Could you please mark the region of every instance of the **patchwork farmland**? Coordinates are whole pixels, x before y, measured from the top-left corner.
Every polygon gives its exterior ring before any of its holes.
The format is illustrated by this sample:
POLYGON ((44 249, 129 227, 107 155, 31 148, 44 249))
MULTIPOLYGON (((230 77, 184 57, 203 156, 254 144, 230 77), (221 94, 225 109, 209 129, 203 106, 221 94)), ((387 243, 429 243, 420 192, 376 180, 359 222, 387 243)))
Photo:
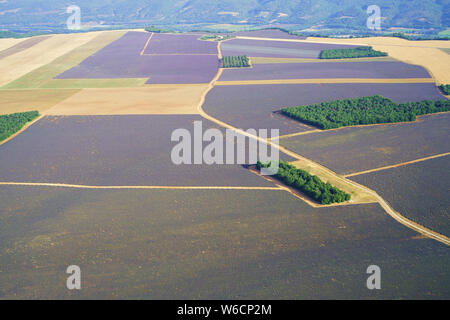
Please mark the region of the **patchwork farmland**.
MULTIPOLYGON (((205 33, 154 33, 136 29, 131 31, 106 31, 46 36, 19 40, 0 38, 0 116, 36 110, 41 114, 0 144, 0 298, 73 299, 281 299, 315 298, 320 299, 448 299, 450 283, 448 176, 450 114, 446 112, 421 116, 415 122, 356 126, 325 131, 280 114, 283 107, 309 105, 341 99, 381 95, 398 103, 447 99, 437 88, 444 76, 428 63, 396 49, 398 39, 323 39, 299 37, 277 30, 241 31, 219 41, 199 40, 205 33), (247 146, 244 164, 174 164, 170 154, 177 143, 171 138, 175 130, 184 129, 193 139, 188 151, 194 163, 196 150, 194 123, 201 121, 203 132, 210 128, 224 134, 227 128, 246 141, 256 141, 279 150, 280 159, 351 195, 350 200, 325 206, 278 179, 262 176, 250 160, 247 146), (389 57, 325 60, 319 59, 322 50, 358 47, 365 44, 389 53, 389 57), (87 282, 80 292, 66 290, 64 268, 74 263, 81 266, 87 282), (383 267, 383 290, 367 290, 365 269, 372 263, 383 267), (223 56, 248 56, 251 67, 221 69, 223 56), (278 129, 280 138, 254 136, 248 129, 278 129)), ((402 43, 413 51, 428 50, 431 62, 443 58, 442 65, 450 65, 449 58, 428 49, 448 47, 447 41, 402 43)), ((213 139, 196 144, 203 152, 213 139)), ((0 131, 12 127, 3 119, 0 131)), ((220 144, 227 153, 227 138, 220 144)), ((238 148, 236 140, 229 145, 238 148)))
POLYGON ((88 58, 78 65, 64 72, 55 78, 60 79, 98 79, 131 78, 148 78, 147 84, 162 84, 209 83, 218 71, 217 43, 197 40, 197 36, 186 35, 172 36, 160 39, 158 34, 153 40, 153 34, 141 32, 128 32, 119 39, 88 58))

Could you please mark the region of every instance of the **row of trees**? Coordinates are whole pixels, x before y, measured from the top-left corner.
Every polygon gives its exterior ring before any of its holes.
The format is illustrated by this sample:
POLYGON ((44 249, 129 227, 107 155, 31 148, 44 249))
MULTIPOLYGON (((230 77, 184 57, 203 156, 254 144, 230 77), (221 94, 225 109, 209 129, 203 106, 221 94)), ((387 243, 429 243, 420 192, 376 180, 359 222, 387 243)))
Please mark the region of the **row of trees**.
POLYGON ((387 98, 378 95, 374 96, 341 100, 306 106, 288 107, 281 110, 283 114, 297 120, 320 128, 326 130, 345 126, 400 122, 415 121, 417 116, 420 115, 449 111, 450 109, 450 100, 438 100, 434 101, 428 100, 417 102, 401 103, 399 104, 387 98))
POLYGON ((235 68, 246 67, 250 67, 250 62, 247 56, 245 55, 241 56, 227 56, 223 57, 222 62, 223 60, 223 68, 235 68))
POLYGON ((0 115, 0 142, 6 139, 15 133, 22 129, 25 124, 33 120, 39 116, 39 111, 31 111, 29 112, 17 113, 6 115, 0 115))
POLYGON ((346 49, 329 49, 321 51, 320 55, 320 59, 336 59, 353 58, 372 57, 376 57, 387 56, 388 54, 384 52, 374 50, 371 46, 361 46, 361 47, 346 49))
POLYGON ((439 87, 444 94, 446 95, 450 95, 450 85, 446 84, 448 85, 440 85, 439 87))
POLYGON ((172 33, 173 31, 154 26, 149 26, 144 29, 148 32, 157 33, 172 33))
MULTIPOLYGON (((287 162, 281 161, 280 160, 278 173, 275 176, 284 183, 297 189, 322 204, 341 203, 350 200, 351 196, 345 192, 331 185, 329 182, 325 183, 318 177, 310 174, 306 171, 297 168, 287 162)), ((271 162, 265 164, 259 161, 257 163, 257 169, 261 171, 261 168, 268 168, 271 164, 271 162)))

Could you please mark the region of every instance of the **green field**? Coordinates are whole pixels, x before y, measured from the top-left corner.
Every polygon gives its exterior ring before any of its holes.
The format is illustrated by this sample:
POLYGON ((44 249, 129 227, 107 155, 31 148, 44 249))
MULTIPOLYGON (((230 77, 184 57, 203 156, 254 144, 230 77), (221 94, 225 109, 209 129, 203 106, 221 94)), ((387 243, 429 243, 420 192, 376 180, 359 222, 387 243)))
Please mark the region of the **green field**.
POLYGON ((120 37, 125 34, 125 31, 115 31, 101 34, 85 44, 58 58, 52 62, 33 71, 15 80, 0 88, 1 89, 13 89, 36 88, 45 87, 49 81, 52 82, 52 79, 63 72, 78 65, 84 60, 110 43, 116 40, 120 37))

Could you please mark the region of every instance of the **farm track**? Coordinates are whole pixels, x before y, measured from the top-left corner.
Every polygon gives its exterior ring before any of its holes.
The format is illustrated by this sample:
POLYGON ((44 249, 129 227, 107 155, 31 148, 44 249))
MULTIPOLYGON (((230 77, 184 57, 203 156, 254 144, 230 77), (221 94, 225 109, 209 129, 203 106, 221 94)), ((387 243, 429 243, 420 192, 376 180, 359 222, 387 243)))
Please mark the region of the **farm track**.
POLYGON ((450 155, 450 152, 446 152, 448 153, 439 154, 410 161, 396 164, 378 168, 366 170, 365 171, 357 172, 345 175, 343 176, 346 178, 360 175, 384 170, 388 169, 395 168, 421 162, 432 159, 448 156, 450 155))
MULTIPOLYGON (((202 97, 198 107, 199 114, 206 119, 211 121, 225 128, 232 130, 237 133, 259 141, 277 149, 287 155, 295 159, 308 163, 312 166, 325 173, 332 176, 337 181, 348 184, 360 190, 373 196, 387 214, 405 226, 425 236, 450 246, 450 239, 444 235, 438 233, 414 222, 406 218, 396 211, 379 195, 373 190, 365 186, 359 184, 339 175, 333 171, 309 159, 303 157, 290 150, 275 143, 268 139, 264 139, 232 126, 207 114, 203 109, 203 105, 206 98, 207 93, 215 86, 223 71, 223 69, 219 69, 218 73, 210 83, 202 97)), ((220 42, 218 44, 219 58, 221 57, 220 42)))
POLYGON ((0 182, 0 187, 1 185, 8 186, 25 186, 48 187, 59 187, 63 188, 86 189, 152 189, 157 189, 180 190, 263 190, 284 191, 285 189, 281 187, 251 187, 229 186, 143 186, 104 186, 84 185, 70 184, 56 183, 34 182, 0 182))

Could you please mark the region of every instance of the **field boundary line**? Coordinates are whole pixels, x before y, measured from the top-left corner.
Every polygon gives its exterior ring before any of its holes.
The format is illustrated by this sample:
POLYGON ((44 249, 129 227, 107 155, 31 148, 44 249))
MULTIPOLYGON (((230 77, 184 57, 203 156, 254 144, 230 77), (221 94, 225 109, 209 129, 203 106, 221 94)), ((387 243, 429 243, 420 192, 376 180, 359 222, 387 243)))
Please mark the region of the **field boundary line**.
POLYGON ((212 55, 213 56, 217 56, 217 54, 209 53, 165 53, 159 54, 153 53, 151 54, 140 54, 143 56, 208 56, 212 55))
POLYGON ((272 187, 232 186, 158 186, 154 185, 150 186, 107 186, 83 185, 73 184, 56 183, 35 182, 0 182, 0 186, 26 186, 49 187, 74 188, 77 189, 160 189, 183 190, 273 190, 280 191, 285 189, 278 186, 276 187, 272 187))
POLYGON ((23 132, 35 123, 41 119, 46 115, 44 113, 37 118, 32 121, 27 123, 18 131, 11 136, 6 139, 2 141, 0 141, 0 146, 15 138, 17 136, 23 132))
POLYGON ((296 136, 305 135, 307 134, 321 132, 325 130, 315 129, 313 130, 303 131, 290 134, 282 135, 277 137, 273 137, 267 140, 280 139, 287 138, 296 136))
POLYGON ((405 162, 387 166, 367 170, 348 174, 344 175, 345 178, 361 175, 369 173, 374 172, 385 170, 398 167, 406 166, 411 164, 418 163, 429 160, 442 157, 449 156, 450 152, 446 152, 448 153, 444 153, 426 157, 413 160, 405 162))
POLYGON ((145 45, 144 46, 144 47, 140 54, 141 56, 145 54, 144 53, 150 41, 154 34, 153 32, 152 32, 149 37, 145 45))
POLYGON ((198 111, 202 117, 226 128, 230 129, 239 134, 255 139, 271 146, 277 149, 287 155, 295 159, 307 162, 316 167, 320 170, 334 177, 335 179, 348 184, 373 196, 380 205, 385 211, 389 215, 394 219, 405 226, 427 237, 438 241, 450 247, 450 239, 444 235, 438 233, 414 222, 406 218, 396 211, 392 209, 390 205, 377 193, 373 190, 337 174, 333 171, 309 159, 305 158, 294 152, 286 148, 267 139, 264 139, 258 136, 255 136, 211 116, 203 110, 203 103, 207 93, 213 88, 218 78, 220 77, 222 68, 221 70, 220 68, 216 76, 210 83, 201 102, 198 106, 198 111))
POLYGON ((324 79, 320 78, 302 79, 284 79, 262 80, 239 80, 221 81, 217 81, 215 85, 219 86, 240 85, 261 85, 284 84, 343 84, 353 84, 357 83, 380 84, 386 83, 387 84, 420 83, 435 83, 435 79, 431 78, 396 78, 398 79, 386 78, 387 79, 381 78, 378 79, 374 78, 332 78, 324 79))

